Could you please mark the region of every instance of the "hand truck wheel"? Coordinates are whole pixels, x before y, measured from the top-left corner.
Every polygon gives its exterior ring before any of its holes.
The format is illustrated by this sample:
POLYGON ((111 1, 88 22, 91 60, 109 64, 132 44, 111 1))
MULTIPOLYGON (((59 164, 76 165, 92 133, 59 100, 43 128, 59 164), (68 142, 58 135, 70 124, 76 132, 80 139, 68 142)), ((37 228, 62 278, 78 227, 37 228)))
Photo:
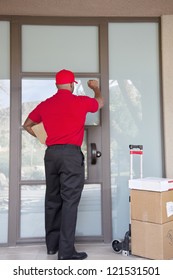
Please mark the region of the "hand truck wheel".
POLYGON ((117 253, 121 253, 122 251, 122 241, 120 240, 115 240, 113 241, 112 242, 112 246, 113 250, 117 253))

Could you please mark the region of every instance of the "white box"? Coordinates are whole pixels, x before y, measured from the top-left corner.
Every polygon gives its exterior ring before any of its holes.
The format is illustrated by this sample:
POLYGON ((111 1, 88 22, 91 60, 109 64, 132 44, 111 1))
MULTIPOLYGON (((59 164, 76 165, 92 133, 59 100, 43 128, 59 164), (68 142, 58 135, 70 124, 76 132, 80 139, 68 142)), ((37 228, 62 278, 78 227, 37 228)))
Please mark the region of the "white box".
POLYGON ((173 189, 173 179, 165 178, 147 177, 146 178, 142 178, 134 179, 129 180, 129 188, 132 189, 146 190, 151 191, 155 191, 159 192, 171 190, 173 189))

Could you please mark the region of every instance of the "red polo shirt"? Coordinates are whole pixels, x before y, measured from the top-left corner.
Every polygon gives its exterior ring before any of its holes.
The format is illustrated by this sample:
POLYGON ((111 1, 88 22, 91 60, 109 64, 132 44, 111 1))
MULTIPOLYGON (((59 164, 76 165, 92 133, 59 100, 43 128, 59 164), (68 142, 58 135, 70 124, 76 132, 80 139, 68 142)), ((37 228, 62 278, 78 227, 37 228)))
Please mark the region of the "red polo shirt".
POLYGON ((84 126, 87 112, 95 113, 98 109, 98 103, 95 98, 91 98, 87 96, 76 96, 72 94, 69 90, 65 90, 61 89, 56 94, 42 102, 30 113, 28 117, 34 122, 38 123, 43 122, 46 131, 48 136, 46 142, 47 145, 49 146, 57 144, 71 144, 81 146, 83 141, 84 131, 84 126))

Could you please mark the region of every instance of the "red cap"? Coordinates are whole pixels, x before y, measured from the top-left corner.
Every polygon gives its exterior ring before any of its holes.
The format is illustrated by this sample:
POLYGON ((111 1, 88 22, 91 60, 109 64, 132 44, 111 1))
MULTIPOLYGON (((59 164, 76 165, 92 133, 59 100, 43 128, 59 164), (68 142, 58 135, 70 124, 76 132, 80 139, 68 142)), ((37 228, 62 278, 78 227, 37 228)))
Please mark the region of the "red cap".
POLYGON ((74 73, 68 70, 62 69, 64 70, 59 71, 56 75, 56 84, 66 84, 73 83, 73 82, 77 83, 77 81, 75 81, 75 78, 74 73))

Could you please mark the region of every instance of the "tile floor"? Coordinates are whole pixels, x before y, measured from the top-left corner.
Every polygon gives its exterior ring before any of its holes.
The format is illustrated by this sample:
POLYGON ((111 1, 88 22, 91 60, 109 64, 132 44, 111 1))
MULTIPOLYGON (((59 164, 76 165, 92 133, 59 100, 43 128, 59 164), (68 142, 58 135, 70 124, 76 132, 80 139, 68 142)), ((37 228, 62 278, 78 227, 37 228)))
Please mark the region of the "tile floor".
MULTIPOLYGON (((47 255, 46 249, 45 245, 40 244, 40 245, 36 244, 38 245, 28 245, 22 246, 22 245, 14 247, 0 247, 0 260, 56 260, 58 256, 54 255, 47 255)), ((122 253, 117 254, 114 251, 111 244, 93 243, 77 243, 75 247, 77 251, 86 251, 88 255, 87 261, 88 260, 134 260, 138 259, 139 260, 143 260, 140 257, 131 255, 127 256, 123 256, 122 253)))

